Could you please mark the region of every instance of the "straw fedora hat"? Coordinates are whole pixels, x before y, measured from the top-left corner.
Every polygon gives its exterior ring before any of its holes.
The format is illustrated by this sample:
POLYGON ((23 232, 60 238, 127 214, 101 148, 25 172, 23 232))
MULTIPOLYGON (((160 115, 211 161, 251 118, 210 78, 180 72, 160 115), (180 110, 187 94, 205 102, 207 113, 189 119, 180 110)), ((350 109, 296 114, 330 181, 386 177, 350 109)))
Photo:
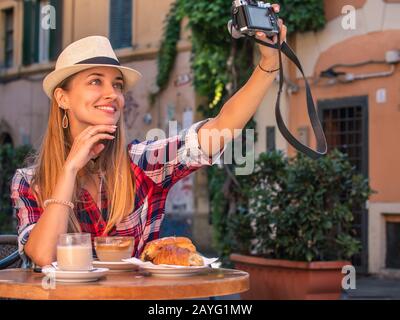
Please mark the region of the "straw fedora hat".
POLYGON ((76 41, 72 43, 63 50, 59 56, 56 63, 55 70, 46 76, 43 81, 43 88, 47 96, 52 99, 54 89, 65 79, 74 74, 87 69, 95 67, 104 67, 102 66, 114 67, 120 70, 123 76, 125 84, 125 90, 133 86, 142 76, 138 71, 127 67, 121 66, 109 41, 106 37, 100 36, 89 36, 76 41))

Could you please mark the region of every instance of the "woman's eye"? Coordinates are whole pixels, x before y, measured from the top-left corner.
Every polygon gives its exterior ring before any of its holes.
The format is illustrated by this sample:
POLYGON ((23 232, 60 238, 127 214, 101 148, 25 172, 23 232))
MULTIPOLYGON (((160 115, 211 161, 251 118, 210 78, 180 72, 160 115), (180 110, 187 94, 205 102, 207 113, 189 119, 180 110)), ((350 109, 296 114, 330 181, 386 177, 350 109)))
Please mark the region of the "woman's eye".
POLYGON ((99 84, 100 82, 100 80, 99 79, 95 79, 91 81, 90 84, 99 84))
POLYGON ((124 85, 121 83, 116 83, 115 85, 118 89, 123 90, 124 89, 124 85))
MULTIPOLYGON (((114 87, 122 91, 124 88, 124 84, 122 83, 116 83, 115 82, 114 87)), ((101 84, 101 80, 99 79, 95 79, 91 81, 90 80, 90 84, 97 85, 101 84)))

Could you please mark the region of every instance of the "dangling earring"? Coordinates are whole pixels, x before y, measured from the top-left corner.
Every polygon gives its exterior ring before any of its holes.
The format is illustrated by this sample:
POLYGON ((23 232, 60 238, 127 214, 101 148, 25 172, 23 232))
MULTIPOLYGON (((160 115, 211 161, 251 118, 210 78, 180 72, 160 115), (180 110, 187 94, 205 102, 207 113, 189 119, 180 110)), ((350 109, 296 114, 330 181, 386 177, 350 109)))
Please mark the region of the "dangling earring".
POLYGON ((62 119, 62 126, 64 129, 68 128, 69 123, 67 115, 67 112, 64 108, 64 115, 62 119))

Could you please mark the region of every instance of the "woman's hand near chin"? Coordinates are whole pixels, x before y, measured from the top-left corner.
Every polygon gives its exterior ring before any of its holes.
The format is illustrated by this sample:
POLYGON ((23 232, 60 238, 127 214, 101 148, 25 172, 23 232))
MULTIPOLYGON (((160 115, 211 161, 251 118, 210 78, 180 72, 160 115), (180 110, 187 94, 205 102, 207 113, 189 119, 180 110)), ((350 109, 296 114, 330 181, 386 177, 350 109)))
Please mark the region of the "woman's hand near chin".
POLYGON ((83 168, 90 160, 97 157, 104 149, 105 145, 98 142, 103 139, 112 140, 116 137, 111 134, 114 134, 116 130, 116 125, 96 125, 94 126, 89 126, 84 130, 75 138, 72 146, 65 163, 65 167, 76 172, 83 168))

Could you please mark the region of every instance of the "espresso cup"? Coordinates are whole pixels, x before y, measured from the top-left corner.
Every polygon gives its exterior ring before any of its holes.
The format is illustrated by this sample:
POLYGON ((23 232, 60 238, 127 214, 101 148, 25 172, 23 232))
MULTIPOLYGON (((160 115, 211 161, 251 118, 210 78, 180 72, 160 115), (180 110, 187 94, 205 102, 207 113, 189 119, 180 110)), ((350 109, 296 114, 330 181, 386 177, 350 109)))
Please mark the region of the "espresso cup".
POLYGON ((71 233, 69 234, 61 234, 59 237, 57 247, 57 262, 59 270, 72 271, 87 271, 93 268, 92 262, 93 262, 91 235, 88 233, 71 233))
POLYGON ((94 242, 95 249, 97 256, 100 261, 107 262, 120 262, 124 259, 131 258, 134 249, 135 243, 133 237, 123 236, 105 236, 101 237, 95 237, 94 242))

